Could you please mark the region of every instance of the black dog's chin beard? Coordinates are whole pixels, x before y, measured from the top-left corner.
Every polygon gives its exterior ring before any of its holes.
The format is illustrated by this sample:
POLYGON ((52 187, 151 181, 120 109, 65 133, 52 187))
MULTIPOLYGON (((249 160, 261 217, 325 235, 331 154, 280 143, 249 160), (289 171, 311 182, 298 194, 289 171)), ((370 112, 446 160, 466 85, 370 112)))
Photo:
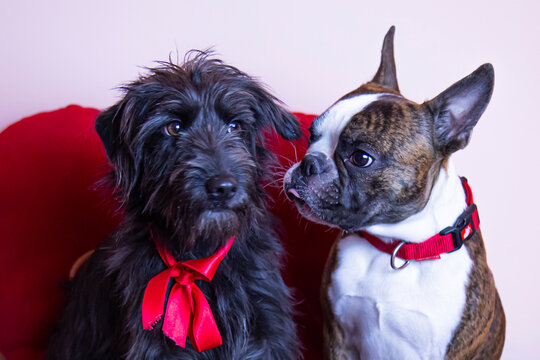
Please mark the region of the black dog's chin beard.
POLYGON ((240 220, 238 215, 232 210, 205 210, 199 215, 199 219, 193 227, 189 237, 190 243, 194 244, 198 242, 202 239, 214 243, 223 244, 232 236, 237 235, 240 227, 240 220))

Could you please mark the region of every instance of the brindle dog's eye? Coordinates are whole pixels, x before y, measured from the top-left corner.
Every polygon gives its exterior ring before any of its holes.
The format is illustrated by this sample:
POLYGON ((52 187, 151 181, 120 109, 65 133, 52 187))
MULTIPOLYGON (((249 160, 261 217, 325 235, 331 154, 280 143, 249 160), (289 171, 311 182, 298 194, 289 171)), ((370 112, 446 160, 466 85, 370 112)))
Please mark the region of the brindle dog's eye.
POLYGON ((228 133, 240 131, 241 129, 240 123, 232 121, 234 122, 229 123, 228 126, 227 131, 228 133))
POLYGON ((372 156, 365 152, 361 150, 354 152, 349 159, 350 162, 359 167, 365 167, 363 168, 370 166, 373 162, 374 160, 372 156))
POLYGON ((180 123, 178 122, 170 122, 165 128, 166 133, 171 136, 178 136, 180 133, 182 128, 180 123))

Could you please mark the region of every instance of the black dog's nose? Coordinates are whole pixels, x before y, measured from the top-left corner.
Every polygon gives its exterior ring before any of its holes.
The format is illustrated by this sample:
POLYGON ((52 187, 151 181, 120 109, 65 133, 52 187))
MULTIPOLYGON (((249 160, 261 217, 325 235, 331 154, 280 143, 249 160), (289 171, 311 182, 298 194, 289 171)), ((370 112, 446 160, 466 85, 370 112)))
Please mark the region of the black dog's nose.
POLYGON ((206 190, 210 198, 215 200, 219 200, 223 201, 231 199, 236 193, 238 184, 236 180, 230 175, 219 175, 209 179, 206 183, 206 190))
POLYGON ((315 152, 317 153, 308 154, 304 157, 299 166, 302 174, 307 177, 314 175, 318 175, 324 172, 326 169, 325 161, 326 157, 323 153, 319 152, 315 152))

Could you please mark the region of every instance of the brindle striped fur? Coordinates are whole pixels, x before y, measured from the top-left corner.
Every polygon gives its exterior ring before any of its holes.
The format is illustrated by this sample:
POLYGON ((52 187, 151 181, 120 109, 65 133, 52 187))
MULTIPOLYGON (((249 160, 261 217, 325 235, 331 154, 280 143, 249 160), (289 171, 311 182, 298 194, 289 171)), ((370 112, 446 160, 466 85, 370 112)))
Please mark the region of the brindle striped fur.
POLYGON ((452 340, 447 349, 446 359, 458 360, 475 359, 479 360, 486 359, 496 359, 500 358, 503 348, 505 336, 505 317, 500 298, 497 292, 492 274, 487 264, 487 259, 481 232, 477 231, 473 237, 464 244, 474 262, 467 287, 467 300, 461 322, 455 332, 452 340))

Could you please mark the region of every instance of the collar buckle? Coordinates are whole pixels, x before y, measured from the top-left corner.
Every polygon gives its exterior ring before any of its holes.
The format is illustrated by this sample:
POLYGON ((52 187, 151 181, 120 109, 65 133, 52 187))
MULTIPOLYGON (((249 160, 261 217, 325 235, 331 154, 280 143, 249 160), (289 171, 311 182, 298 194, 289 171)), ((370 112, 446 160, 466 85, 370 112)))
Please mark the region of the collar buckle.
POLYGON ((455 251, 461 248, 466 240, 473 236, 476 231, 473 219, 473 215, 477 209, 476 205, 474 204, 469 205, 465 211, 460 215, 452 226, 447 227, 440 232, 439 235, 443 236, 451 234, 455 251))

